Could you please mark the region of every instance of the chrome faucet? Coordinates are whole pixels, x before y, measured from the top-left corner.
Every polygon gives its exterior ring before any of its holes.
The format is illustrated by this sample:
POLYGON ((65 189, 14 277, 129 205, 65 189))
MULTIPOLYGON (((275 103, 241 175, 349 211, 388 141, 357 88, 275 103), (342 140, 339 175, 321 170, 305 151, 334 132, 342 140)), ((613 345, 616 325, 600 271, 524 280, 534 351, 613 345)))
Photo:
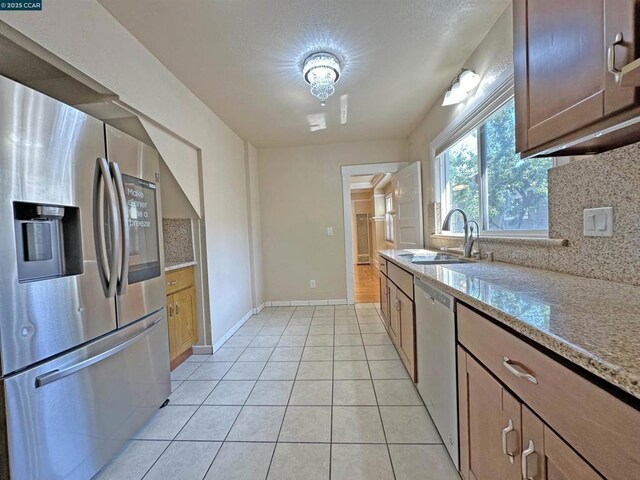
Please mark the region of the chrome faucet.
MULTIPOLYGON (((466 258, 470 257, 474 241, 473 236, 469 237, 469 231, 470 223, 475 223, 477 228, 478 224, 474 221, 468 221, 466 213, 462 209, 456 208, 449 211, 446 216, 443 222, 442 226, 442 230, 450 230, 450 219, 454 213, 459 212, 462 216, 464 224, 463 228, 464 230, 463 256, 466 258)), ((478 239, 479 237, 479 227, 478 229, 478 239)))
POLYGON ((479 226, 477 222, 473 220, 469 221, 464 224, 465 233, 468 227, 469 231, 469 237, 468 241, 464 245, 464 257, 467 258, 471 257, 473 248, 474 240, 473 236, 474 228, 473 224, 475 224, 476 232, 476 239, 478 242, 478 250, 479 252, 480 235, 479 230, 479 226))

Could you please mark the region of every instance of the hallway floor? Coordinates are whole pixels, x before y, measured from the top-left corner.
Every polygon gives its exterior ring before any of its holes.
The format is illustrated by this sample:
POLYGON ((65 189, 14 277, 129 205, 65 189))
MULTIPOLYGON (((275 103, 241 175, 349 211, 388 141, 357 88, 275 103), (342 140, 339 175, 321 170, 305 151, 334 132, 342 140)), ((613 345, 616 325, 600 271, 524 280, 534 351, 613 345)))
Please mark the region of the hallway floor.
POLYGON ((373 265, 360 265, 356 264, 354 267, 354 297, 356 304, 365 303, 380 303, 379 272, 373 265))
POLYGON ((171 403, 156 414, 119 456, 95 478, 101 480, 200 480, 204 479, 247 480, 329 479, 338 480, 459 480, 458 475, 427 412, 393 346, 373 303, 355 306, 285 307, 267 308, 250 319, 213 356, 193 356, 173 372, 171 403))

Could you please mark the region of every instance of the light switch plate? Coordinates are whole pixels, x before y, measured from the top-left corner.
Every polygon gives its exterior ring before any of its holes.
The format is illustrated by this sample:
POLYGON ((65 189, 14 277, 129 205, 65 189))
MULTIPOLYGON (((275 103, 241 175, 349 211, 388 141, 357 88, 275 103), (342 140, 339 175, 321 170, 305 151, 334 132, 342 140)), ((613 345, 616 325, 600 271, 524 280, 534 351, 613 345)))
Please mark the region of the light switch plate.
POLYGON ((333 236, 334 232, 333 234, 333 227, 327 227, 327 236, 333 236))
POLYGON ((583 230, 584 236, 607 237, 613 236, 613 207, 604 207, 600 208, 583 209, 583 230))

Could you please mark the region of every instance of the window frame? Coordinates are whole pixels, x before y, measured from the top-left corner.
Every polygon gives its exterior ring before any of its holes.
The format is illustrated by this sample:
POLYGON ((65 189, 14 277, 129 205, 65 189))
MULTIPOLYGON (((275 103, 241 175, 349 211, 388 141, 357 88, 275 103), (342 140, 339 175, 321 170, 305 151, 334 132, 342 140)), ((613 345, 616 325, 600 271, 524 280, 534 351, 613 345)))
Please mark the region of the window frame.
MULTIPOLYGON (((456 128, 445 130, 432 144, 432 153, 434 160, 435 174, 434 191, 440 204, 442 218, 450 209, 451 201, 447 175, 448 171, 446 157, 448 150, 473 130, 477 131, 478 172, 479 178, 478 186, 480 205, 478 222, 481 237, 512 237, 535 238, 548 238, 549 228, 532 230, 509 230, 485 229, 485 220, 488 216, 488 194, 485 153, 482 137, 482 130, 485 124, 500 110, 514 101, 513 80, 511 76, 511 83, 499 88, 468 116, 472 118, 463 119, 456 128), (434 144, 438 145, 438 148, 434 148, 434 144)), ((440 225, 436 225, 436 231, 445 236, 464 237, 463 233, 442 230, 440 225)), ((553 157, 551 168, 555 167, 565 162, 553 157)))

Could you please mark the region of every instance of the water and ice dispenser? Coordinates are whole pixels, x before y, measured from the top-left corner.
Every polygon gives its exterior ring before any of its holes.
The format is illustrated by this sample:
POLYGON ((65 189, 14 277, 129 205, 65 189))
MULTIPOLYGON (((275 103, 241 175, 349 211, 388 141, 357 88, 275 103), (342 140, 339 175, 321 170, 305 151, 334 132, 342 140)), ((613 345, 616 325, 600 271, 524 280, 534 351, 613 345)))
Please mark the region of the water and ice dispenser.
POLYGON ((14 202, 14 223, 16 240, 18 275, 20 282, 29 282, 83 273, 82 248, 80 225, 80 213, 77 207, 14 202))

